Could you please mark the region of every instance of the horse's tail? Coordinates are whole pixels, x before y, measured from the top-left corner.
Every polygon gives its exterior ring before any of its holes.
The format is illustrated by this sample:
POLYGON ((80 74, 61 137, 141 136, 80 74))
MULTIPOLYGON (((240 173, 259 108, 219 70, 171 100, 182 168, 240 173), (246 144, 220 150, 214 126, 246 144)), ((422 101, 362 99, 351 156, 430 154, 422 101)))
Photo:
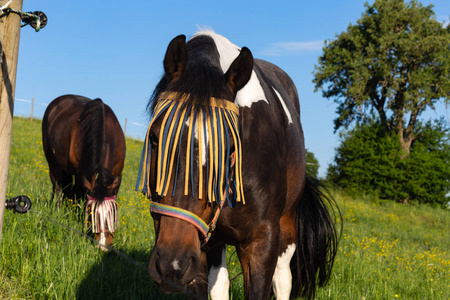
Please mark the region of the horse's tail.
POLYGON ((88 102, 85 106, 78 120, 80 137, 82 137, 82 152, 80 160, 80 165, 84 171, 86 176, 92 176, 92 174, 99 173, 101 166, 101 160, 105 136, 105 131, 104 127, 105 121, 105 109, 104 104, 101 99, 96 99, 88 102))
POLYGON ((304 192, 296 211, 297 237, 297 249, 296 254, 298 283, 300 284, 298 292, 300 295, 308 299, 314 298, 316 287, 325 285, 329 280, 337 251, 337 246, 340 236, 335 224, 336 218, 341 216, 337 205, 332 198, 325 195, 322 189, 324 185, 317 179, 307 174, 304 192))

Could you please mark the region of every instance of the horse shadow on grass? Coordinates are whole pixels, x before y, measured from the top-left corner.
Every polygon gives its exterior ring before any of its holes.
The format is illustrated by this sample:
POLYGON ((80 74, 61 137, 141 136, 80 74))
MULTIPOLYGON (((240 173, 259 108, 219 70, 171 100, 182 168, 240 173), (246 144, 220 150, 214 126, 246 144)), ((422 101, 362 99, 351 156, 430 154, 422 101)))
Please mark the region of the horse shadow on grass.
MULTIPOLYGON (((119 252, 125 253, 128 259, 112 251, 108 253, 102 253, 101 257, 98 262, 93 265, 86 272, 83 278, 76 288, 76 299, 84 300, 121 299, 119 300, 151 299, 174 300, 189 299, 188 294, 168 294, 162 293, 157 285, 150 277, 147 271, 147 266, 150 255, 148 251, 132 251, 120 249, 118 247, 119 252)), ((85 223, 85 201, 81 199, 71 200, 64 197, 55 198, 52 204, 56 209, 66 211, 68 217, 76 222, 85 223)), ((230 290, 231 299, 240 299, 241 297, 239 290, 230 290)), ((83 233, 93 238, 92 233, 88 227, 83 233)), ((92 241, 92 248, 96 244, 92 241)))
MULTIPOLYGON (((130 260, 114 252, 104 253, 99 250, 102 254, 97 262, 87 270, 83 278, 76 288, 76 299, 84 300, 121 299, 127 300, 142 299, 152 299, 175 300, 188 299, 188 296, 184 294, 165 294, 160 291, 156 283, 153 282, 147 272, 146 268, 149 258, 149 253, 145 251, 137 251, 127 252, 121 249, 116 249, 121 252, 125 252, 130 260)), ((52 197, 52 201, 46 202, 54 210, 63 211, 66 217, 77 223, 85 224, 85 211, 86 201, 82 199, 78 199, 72 200, 65 197, 52 197)), ((93 235, 88 225, 87 228, 81 229, 82 233, 93 238, 93 235)), ((96 246, 92 241, 92 247, 96 246)))
POLYGON ((171 300, 188 299, 188 296, 184 294, 165 294, 160 292, 159 288, 150 278, 145 267, 148 260, 148 252, 142 251, 134 251, 126 255, 135 262, 142 263, 143 268, 137 266, 129 261, 125 258, 113 252, 105 253, 102 257, 101 261, 91 267, 77 288, 76 293, 76 299, 84 300, 115 299, 127 300, 142 299, 164 299, 171 300))

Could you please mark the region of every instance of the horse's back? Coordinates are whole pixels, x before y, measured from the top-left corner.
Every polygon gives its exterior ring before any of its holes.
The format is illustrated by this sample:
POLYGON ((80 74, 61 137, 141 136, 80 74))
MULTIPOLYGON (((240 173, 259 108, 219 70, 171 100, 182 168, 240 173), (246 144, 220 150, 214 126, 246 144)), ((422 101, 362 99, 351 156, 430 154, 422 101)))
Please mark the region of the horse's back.
POLYGON ((79 116, 84 106, 90 99, 82 96, 72 95, 66 95, 58 97, 49 104, 44 114, 42 125, 42 129, 43 137, 46 137, 58 139, 68 134, 73 123, 79 116))
POLYGON ((300 114, 299 98, 297 90, 293 81, 289 75, 283 70, 276 65, 267 61, 259 59, 254 60, 255 65, 261 69, 263 73, 267 76, 266 78, 272 83, 274 88, 278 87, 277 91, 285 93, 285 100, 287 100, 293 105, 288 107, 290 114, 295 112, 298 117, 300 114))
POLYGON ((111 108, 100 99, 92 100, 86 97, 75 95, 63 95, 53 100, 46 109, 42 124, 42 133, 44 153, 48 161, 51 173, 76 175, 80 172, 80 165, 84 165, 81 169, 85 170, 102 165, 115 176, 122 173, 126 151, 125 138, 120 124, 111 108))
MULTIPOLYGON (((42 131, 44 151, 47 157, 52 156, 60 166, 70 168, 70 161, 69 159, 70 151, 75 151, 72 156, 80 157, 80 147, 74 147, 74 145, 81 145, 83 141, 85 133, 80 132, 80 125, 82 121, 80 117, 86 109, 88 103, 94 104, 92 100, 86 97, 75 95, 63 95, 53 100, 46 109, 43 119, 42 126, 42 131)), ((125 154, 125 139, 120 124, 111 108, 100 100, 97 105, 96 110, 101 110, 100 115, 104 115, 104 120, 100 123, 104 123, 104 132, 105 136, 103 140, 106 141, 107 149, 109 155, 123 161, 125 154)))
POLYGON ((72 128, 80 114, 83 108, 84 104, 91 100, 89 98, 73 95, 65 95, 57 98, 50 103, 46 110, 43 118, 42 127, 43 148, 48 161, 56 167, 58 166, 64 169, 68 166, 68 159, 70 148, 72 128))
POLYGON ((68 118, 72 119, 76 117, 76 113, 81 111, 83 107, 90 99, 86 97, 75 95, 64 95, 56 98, 49 104, 45 112, 43 120, 45 122, 54 122, 54 120, 60 120, 63 118, 68 118))
POLYGON ((304 186, 306 170, 304 137, 300 117, 300 107, 298 93, 293 81, 287 73, 277 66, 269 62, 255 58, 254 64, 260 81, 267 99, 267 108, 261 111, 262 116, 258 118, 257 122, 264 123, 270 118, 272 123, 270 130, 260 131, 260 135, 268 142, 274 144, 266 147, 271 147, 275 146, 279 151, 273 151, 275 156, 269 159, 281 161, 277 167, 284 170, 282 186, 286 185, 286 202, 284 212, 292 209, 300 197, 304 186))

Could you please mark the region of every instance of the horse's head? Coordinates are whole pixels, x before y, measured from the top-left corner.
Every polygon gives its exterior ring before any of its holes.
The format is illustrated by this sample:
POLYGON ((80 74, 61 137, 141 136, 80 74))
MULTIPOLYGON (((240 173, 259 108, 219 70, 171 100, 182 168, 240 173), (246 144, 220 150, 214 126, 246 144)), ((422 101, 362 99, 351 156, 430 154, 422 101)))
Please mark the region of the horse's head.
POLYGON ((108 247, 112 245, 114 233, 118 226, 118 206, 116 201, 116 197, 121 183, 121 175, 114 176, 108 169, 101 167, 100 171, 91 176, 89 181, 84 176, 84 187, 87 189, 88 201, 86 209, 86 219, 89 219, 89 213, 92 227, 92 231, 96 240, 100 243, 99 247, 104 251, 109 251, 108 247))
POLYGON ((237 91, 247 83, 252 73, 253 59, 251 52, 246 48, 242 48, 227 70, 222 70, 220 59, 214 40, 207 36, 200 35, 193 38, 186 45, 185 36, 179 36, 172 40, 168 47, 164 61, 165 74, 155 90, 151 110, 152 116, 143 153, 144 177, 143 191, 151 197, 151 210, 154 221, 156 236, 155 244, 148 268, 150 276, 166 291, 177 291, 193 282, 199 272, 201 265, 201 247, 208 239, 215 221, 221 203, 227 202, 233 205, 242 198, 241 180, 240 143, 238 124, 239 109, 234 103, 237 91))
POLYGON ((101 201, 105 198, 108 198, 116 196, 119 190, 121 182, 121 174, 114 176, 109 169, 102 167, 101 166, 99 172, 95 172, 90 176, 83 176, 84 186, 89 196, 98 200, 101 201))

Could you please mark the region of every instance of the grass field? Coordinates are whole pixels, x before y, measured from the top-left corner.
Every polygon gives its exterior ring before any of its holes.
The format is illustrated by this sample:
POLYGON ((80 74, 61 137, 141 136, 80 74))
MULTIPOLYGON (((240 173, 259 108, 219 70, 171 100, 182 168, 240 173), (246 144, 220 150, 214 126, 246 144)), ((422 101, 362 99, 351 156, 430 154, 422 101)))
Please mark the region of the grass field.
MULTIPOLYGON (((344 229, 332 278, 327 286, 317 291, 317 299, 450 299, 450 211, 423 206, 407 206, 366 197, 357 199, 335 192, 335 197, 342 210, 344 229)), ((104 254, 87 239, 75 232, 42 218, 33 212, 21 216, 6 210, 0 250, 0 299, 187 299, 185 295, 165 295, 160 293, 143 268, 114 253, 104 254)), ((39 212, 44 217, 83 231, 83 204, 70 201, 62 208, 51 202, 51 185, 48 174, 48 167, 42 150, 40 121, 21 118, 14 118, 7 197, 27 194, 33 201, 32 211, 39 212)), ((154 239, 152 222, 145 197, 134 191, 134 187, 142 143, 135 140, 127 139, 127 156, 122 185, 118 197, 120 209, 120 227, 115 236, 115 247, 143 267, 147 265, 154 239)), ((228 262, 230 279, 240 273, 239 263, 232 247, 228 247, 228 262)), ((242 275, 232 281, 232 299, 242 299, 242 275)))

